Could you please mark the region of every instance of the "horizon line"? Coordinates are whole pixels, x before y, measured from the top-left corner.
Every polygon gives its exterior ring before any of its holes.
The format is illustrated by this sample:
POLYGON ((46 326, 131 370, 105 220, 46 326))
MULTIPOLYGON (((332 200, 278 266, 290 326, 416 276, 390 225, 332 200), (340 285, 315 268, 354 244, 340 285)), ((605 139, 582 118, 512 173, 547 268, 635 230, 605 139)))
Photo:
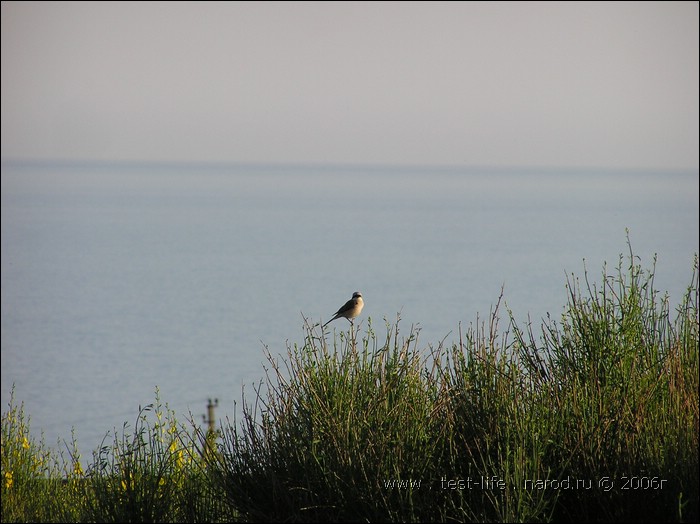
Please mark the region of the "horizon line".
POLYGON ((211 161, 203 160, 164 160, 142 159, 104 159, 82 158, 41 158, 1 157, 0 164, 4 166, 93 168, 119 167, 144 168, 150 167, 162 169, 169 168, 185 169, 190 168, 203 168, 209 170, 238 169, 274 170, 293 169, 322 170, 413 171, 434 171, 472 173, 479 172, 504 173, 508 172, 569 173, 593 172, 606 173, 688 173, 697 174, 700 170, 699 166, 683 168, 679 167, 656 168, 642 167, 579 166, 535 165, 460 164, 418 163, 407 164, 384 162, 358 162, 246 161, 224 160, 211 161))

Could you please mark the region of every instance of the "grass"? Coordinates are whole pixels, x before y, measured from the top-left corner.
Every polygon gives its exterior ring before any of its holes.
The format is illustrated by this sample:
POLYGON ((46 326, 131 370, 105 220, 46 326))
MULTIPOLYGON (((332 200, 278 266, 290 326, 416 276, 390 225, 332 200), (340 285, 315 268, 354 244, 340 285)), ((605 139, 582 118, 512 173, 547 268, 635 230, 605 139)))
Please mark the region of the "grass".
POLYGON ((600 278, 568 276, 568 301, 562 317, 520 326, 508 312, 505 328, 501 324, 501 297, 487 317, 460 328, 458 343, 421 346, 417 330, 400 331, 400 321, 386 322, 379 335, 369 318, 364 333, 356 328, 330 339, 319 326, 306 322, 303 343, 289 346, 281 357, 266 349, 266 375, 249 400, 244 397, 239 420, 222 425, 220 435, 207 435, 190 420, 182 425, 160 400, 140 412, 132 430, 129 425, 94 452, 91 466, 82 472, 74 441, 67 449, 67 460, 32 439, 23 410, 12 401, 2 420, 2 521, 90 522, 357 521, 563 521, 567 522, 640 521, 692 522, 698 520, 699 369, 698 364, 698 260, 695 256, 690 286, 675 310, 654 287, 654 267, 644 271, 630 248, 610 276, 605 265, 600 278))

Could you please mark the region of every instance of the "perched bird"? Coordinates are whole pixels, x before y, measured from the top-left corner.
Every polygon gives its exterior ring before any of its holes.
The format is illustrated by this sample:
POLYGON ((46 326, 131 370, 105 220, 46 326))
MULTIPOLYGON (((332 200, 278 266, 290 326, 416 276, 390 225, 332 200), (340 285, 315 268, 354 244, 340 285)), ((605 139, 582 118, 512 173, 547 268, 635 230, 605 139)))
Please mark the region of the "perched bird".
POLYGON ((354 292, 351 300, 349 300, 342 306, 338 310, 330 320, 325 323, 322 327, 324 327, 329 323, 336 319, 343 317, 348 319, 352 323, 352 319, 358 316, 363 308, 364 304, 361 293, 359 292, 354 292))

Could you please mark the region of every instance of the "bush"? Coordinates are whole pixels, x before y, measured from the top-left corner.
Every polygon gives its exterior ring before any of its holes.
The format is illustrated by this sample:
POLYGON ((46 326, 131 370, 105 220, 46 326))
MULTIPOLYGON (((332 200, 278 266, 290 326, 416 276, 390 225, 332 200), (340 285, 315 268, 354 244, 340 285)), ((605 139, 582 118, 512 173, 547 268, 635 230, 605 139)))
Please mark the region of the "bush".
POLYGON ((545 319, 538 337, 529 325, 523 330, 512 317, 505 333, 498 330, 500 299, 486 322, 478 320, 462 333, 457 344, 419 351, 417 330, 411 329, 406 337, 399 337, 399 323, 387 324, 384 338, 375 335, 370 318, 365 335, 353 327, 329 345, 321 327, 307 323, 304 345, 290 346, 281 362, 267 351, 270 366, 250 405, 244 401, 242 421, 224 428, 222 444, 208 462, 209 477, 243 519, 255 521, 422 521, 429 520, 510 521, 607 521, 611 520, 690 521, 698 519, 698 262, 696 256, 691 284, 672 321, 667 296, 660 297, 653 285, 653 271, 643 272, 630 249, 628 266, 622 257, 613 277, 604 269, 601 285, 591 284, 586 271, 583 289, 575 276, 568 280, 568 303, 560 320, 545 319))
POLYGON ((65 460, 62 453, 57 454, 46 446, 43 439, 36 441, 30 435, 30 418, 25 416, 23 404, 14 405, 14 385, 8 411, 2 414, 1 478, 2 510, 1 522, 60 522, 77 521, 79 517, 76 507, 79 503, 78 484, 82 471, 74 439, 72 443, 70 461, 65 460))

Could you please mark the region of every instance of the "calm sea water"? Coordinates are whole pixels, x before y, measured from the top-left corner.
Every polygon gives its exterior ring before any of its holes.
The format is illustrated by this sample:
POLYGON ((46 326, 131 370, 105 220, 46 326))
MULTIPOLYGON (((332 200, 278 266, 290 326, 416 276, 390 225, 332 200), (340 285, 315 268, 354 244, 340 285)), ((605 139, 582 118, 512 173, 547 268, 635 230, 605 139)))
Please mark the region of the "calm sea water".
MULTIPOLYGON (((560 314, 566 302, 566 274, 583 275, 584 265, 598 282, 604 261, 612 273, 621 254, 627 254, 626 229, 643 266, 649 269, 657 253, 656 287, 670 293, 673 307, 690 281, 694 253, 698 253, 698 173, 617 173, 354 168, 146 166, 38 166, 2 164, 2 407, 6 411, 13 385, 16 404, 22 402, 36 438, 43 432, 47 445, 69 438, 73 427, 84 457, 99 445, 106 432, 135 421, 139 407, 154 402, 156 386, 162 400, 183 420, 190 411, 199 421, 209 398, 219 398, 217 418, 232 417, 244 384, 248 393, 263 378, 264 344, 275 354, 284 354, 287 343, 303 343, 303 318, 324 321, 358 289, 365 299, 362 328, 370 316, 376 332, 400 313, 403 334, 419 325, 421 346, 455 340, 458 327, 487 316, 505 285, 504 300, 520 322, 560 314)), ((348 329, 343 318, 330 327, 348 329)))

